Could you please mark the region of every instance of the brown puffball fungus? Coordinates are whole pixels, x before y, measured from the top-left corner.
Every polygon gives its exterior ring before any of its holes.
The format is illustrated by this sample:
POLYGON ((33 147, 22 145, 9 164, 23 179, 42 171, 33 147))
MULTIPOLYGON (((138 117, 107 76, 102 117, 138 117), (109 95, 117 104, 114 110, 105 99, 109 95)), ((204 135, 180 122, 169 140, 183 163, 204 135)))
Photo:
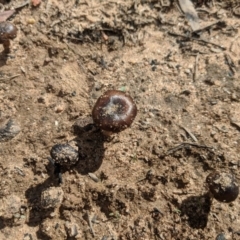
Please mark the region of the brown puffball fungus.
POLYGON ((237 183, 233 174, 215 171, 209 174, 206 179, 207 184, 209 189, 211 193, 215 199, 221 202, 228 203, 233 201, 238 197, 239 191, 239 187, 237 183))
POLYGON ((99 97, 93 108, 92 113, 92 117, 94 122, 96 126, 100 128, 100 129, 109 133, 117 133, 127 128, 131 125, 137 114, 137 109, 136 105, 133 100, 130 96, 121 91, 115 90, 107 90, 103 95, 99 97))
POLYGON ((16 26, 9 22, 1 22, 0 25, 0 44, 3 44, 4 50, 4 52, 10 52, 10 40, 13 40, 17 35, 17 30, 16 26))

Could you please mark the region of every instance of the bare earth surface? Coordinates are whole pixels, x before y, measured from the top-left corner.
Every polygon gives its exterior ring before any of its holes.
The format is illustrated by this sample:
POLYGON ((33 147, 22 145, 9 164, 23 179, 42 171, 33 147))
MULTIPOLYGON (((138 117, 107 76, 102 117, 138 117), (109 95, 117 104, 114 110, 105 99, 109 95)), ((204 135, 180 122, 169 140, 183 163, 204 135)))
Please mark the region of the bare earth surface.
POLYGON ((1 1, 4 10, 17 8, 16 13, 8 20, 18 26, 18 37, 11 42, 11 53, 6 56, 3 52, 0 57, 0 229, 0 240, 43 240, 86 239, 111 240, 156 240, 240 239, 240 198, 229 204, 220 203, 210 197, 205 182, 206 176, 214 170, 234 173, 240 184, 240 131, 240 7, 236 1, 194 1, 194 6, 198 13, 202 30, 198 34, 190 36, 192 31, 186 19, 179 9, 177 2, 146 0, 138 1, 128 0, 110 1, 46 0, 36 7, 29 4, 19 7, 24 1, 1 1), (81 130, 91 122, 91 110, 98 97, 110 88, 128 92, 137 104, 138 114, 131 127, 107 140, 101 133, 92 129, 81 130), (54 174, 54 168, 48 160, 52 146, 58 143, 67 143, 79 150, 82 159, 70 169, 63 169, 63 183, 59 186, 57 178, 54 174))

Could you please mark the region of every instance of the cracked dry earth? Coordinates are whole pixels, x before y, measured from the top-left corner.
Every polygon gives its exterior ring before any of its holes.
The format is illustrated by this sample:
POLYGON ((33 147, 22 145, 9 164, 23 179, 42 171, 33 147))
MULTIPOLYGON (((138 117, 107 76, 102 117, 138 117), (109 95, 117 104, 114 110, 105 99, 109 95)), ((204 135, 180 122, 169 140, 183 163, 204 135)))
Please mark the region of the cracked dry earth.
MULTIPOLYGON (((210 197, 205 182, 206 176, 214 170, 232 172, 239 184, 240 118, 240 68, 239 7, 236 1, 192 1, 199 15, 201 28, 213 24, 211 28, 201 31, 200 37, 206 41, 189 39, 190 28, 187 21, 177 6, 176 1, 134 1, 130 0, 106 1, 45 0, 38 6, 24 5, 8 20, 17 26, 18 34, 11 44, 11 54, 0 54, 0 217, 0 239, 41 240, 89 239, 152 240, 240 239, 240 197, 228 204, 218 202, 210 197), (138 114, 131 127, 106 140, 98 130, 90 127, 92 108, 98 97, 111 88, 129 93, 137 104, 138 114), (63 184, 59 185, 52 166, 48 159, 52 145, 68 143, 79 150, 81 157, 78 163, 69 169, 63 169, 63 184)), ((23 1, 1 1, 5 11, 20 6, 23 1)))

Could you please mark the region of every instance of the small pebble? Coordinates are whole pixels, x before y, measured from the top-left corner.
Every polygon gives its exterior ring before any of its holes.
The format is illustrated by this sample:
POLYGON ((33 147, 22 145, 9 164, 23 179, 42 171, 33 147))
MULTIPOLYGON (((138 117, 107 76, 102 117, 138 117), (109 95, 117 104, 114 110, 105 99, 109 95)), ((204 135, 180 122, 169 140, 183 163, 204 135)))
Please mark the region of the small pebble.
POLYGON ((41 203, 42 207, 47 209, 48 208, 55 208, 61 205, 62 201, 63 201, 63 197, 64 193, 61 187, 51 187, 42 192, 41 197, 41 203))
POLYGON ((33 240, 32 235, 28 233, 26 233, 25 235, 24 233, 24 237, 23 240, 33 240))
POLYGON ((218 234, 218 236, 216 238, 216 240, 226 240, 225 235, 222 233, 218 234))
POLYGON ((88 173, 89 176, 93 181, 98 182, 99 182, 99 178, 94 174, 92 173, 88 173))
POLYGON ((65 223, 66 230, 70 238, 71 237, 76 237, 78 234, 78 230, 76 224, 68 222, 65 223))
POLYGON ((65 110, 65 106, 64 103, 61 103, 57 104, 57 105, 54 110, 55 110, 56 113, 60 113, 64 111, 65 110))
POLYGON ((1 216, 8 219, 15 217, 17 218, 20 217, 20 211, 22 204, 21 199, 17 196, 13 194, 8 196, 7 196, 4 198, 0 199, 0 216, 1 216))
POLYGON ((33 18, 28 18, 27 20, 27 24, 32 24, 30 25, 35 24, 36 20, 33 18))

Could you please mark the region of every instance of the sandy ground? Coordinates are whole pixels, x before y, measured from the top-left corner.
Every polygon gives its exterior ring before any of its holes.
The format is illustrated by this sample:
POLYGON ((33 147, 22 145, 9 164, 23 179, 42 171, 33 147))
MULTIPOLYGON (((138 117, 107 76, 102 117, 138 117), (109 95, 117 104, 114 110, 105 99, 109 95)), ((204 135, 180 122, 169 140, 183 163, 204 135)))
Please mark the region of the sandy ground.
MULTIPOLYGON (((29 4, 20 7, 9 20, 18 27, 18 37, 11 42, 11 54, 0 56, 0 214, 0 240, 13 240, 17 239, 30 240, 98 239, 103 240, 153 240, 240 239, 240 198, 228 204, 218 202, 210 197, 205 181, 207 175, 214 170, 233 173, 239 183, 240 119, 240 49, 239 22, 240 8, 236 1, 193 1, 198 13, 201 27, 213 25, 203 30, 196 36, 191 36, 191 28, 175 2, 147 0, 137 1, 128 0, 110 1, 46 0, 36 7, 29 4), (111 88, 127 92, 135 100, 138 110, 137 116, 131 127, 107 139, 96 129, 83 129, 91 120, 91 111, 98 97, 111 88), (63 184, 59 185, 52 165, 48 160, 52 146, 58 143, 68 143, 79 150, 81 156, 79 162, 74 166, 62 169, 63 184), (10 137, 5 137, 6 130, 10 137)), ((18 1, 1 1, 4 10, 18 7, 24 2, 18 1)))

